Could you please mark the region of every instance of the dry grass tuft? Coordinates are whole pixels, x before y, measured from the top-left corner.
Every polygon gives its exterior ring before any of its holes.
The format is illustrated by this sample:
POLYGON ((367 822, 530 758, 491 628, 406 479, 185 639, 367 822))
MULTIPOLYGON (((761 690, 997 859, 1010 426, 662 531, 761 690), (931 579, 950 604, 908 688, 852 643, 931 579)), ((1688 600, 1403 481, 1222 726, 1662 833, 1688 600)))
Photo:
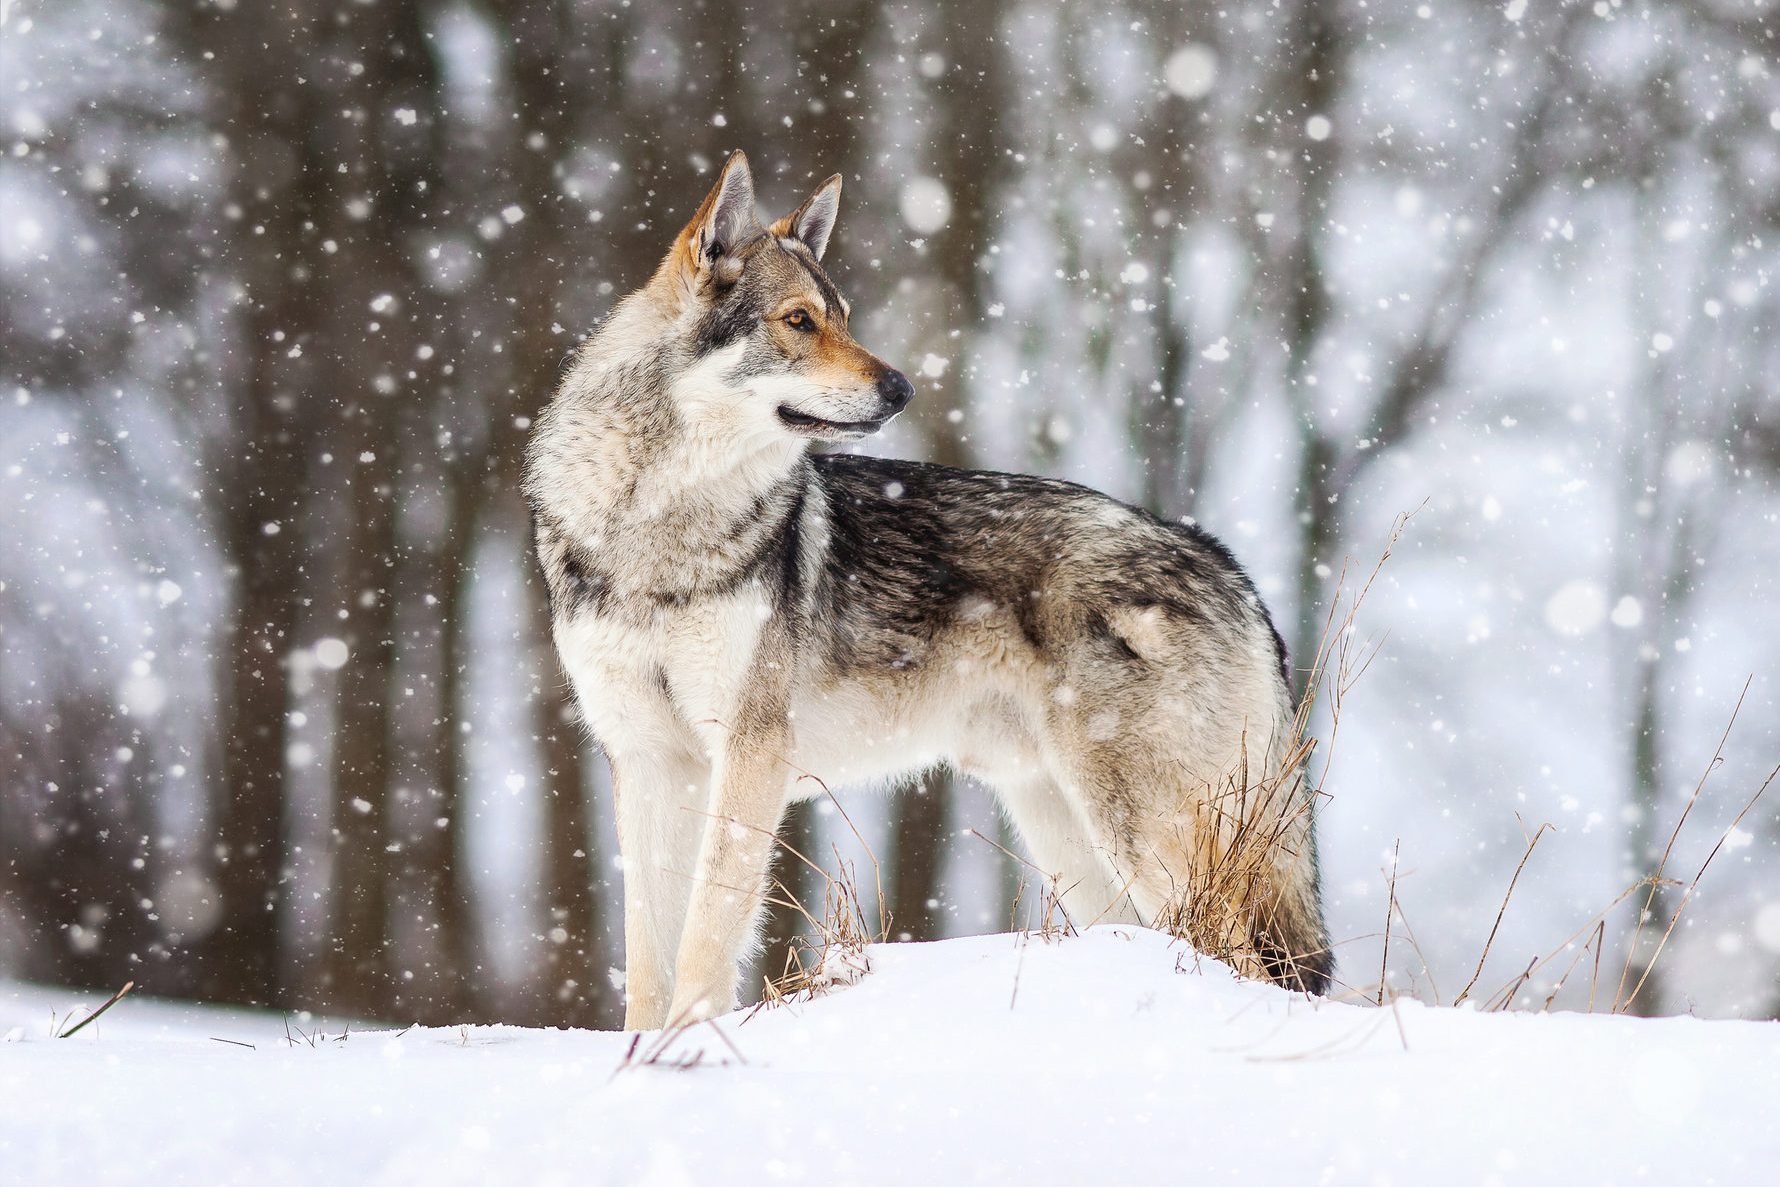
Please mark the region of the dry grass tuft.
POLYGON ((127 982, 106 1001, 78 1023, 66 1027, 67 1018, 58 1026, 52 1014, 52 1036, 58 1038, 70 1038, 96 1020, 135 988, 134 980, 127 982))
POLYGON ((739 1049, 714 1019, 699 1023, 672 1023, 657 1034, 646 1048, 642 1042, 645 1032, 636 1032, 619 1063, 613 1070, 607 1082, 624 1072, 640 1068, 677 1071, 689 1071, 701 1066, 746 1066, 748 1062, 739 1049), (705 1048, 681 1045, 681 1040, 690 1032, 702 1026, 706 1027, 719 1038, 730 1056, 707 1062, 705 1048))
POLYGON ((1254 786, 1241 778, 1194 808, 1190 841, 1195 852, 1184 881, 1173 884, 1168 906, 1153 925, 1189 943, 1198 953, 1228 963, 1247 976, 1266 979, 1296 970, 1279 968, 1280 962, 1295 963, 1299 956, 1274 937, 1270 922, 1278 906, 1276 872, 1282 851, 1296 858, 1297 837, 1302 836, 1312 807, 1310 798, 1300 795, 1297 784, 1312 744, 1304 741, 1277 774, 1254 786))
POLYGON ((852 983, 870 971, 869 945, 887 940, 887 923, 875 932, 868 925, 860 898, 855 871, 835 853, 836 869, 833 873, 786 846, 786 850, 815 870, 823 881, 823 900, 819 914, 800 901, 781 882, 777 883, 781 898, 776 900, 791 907, 807 922, 810 930, 796 937, 787 949, 785 965, 779 973, 765 980, 762 1005, 777 1005, 789 1000, 805 1000, 833 987, 852 983))
MULTIPOLYGON (((1746 681, 1714 752, 1677 817, 1655 871, 1626 887, 1548 953, 1532 956, 1510 980, 1482 1000, 1482 1009, 1496 1011, 1512 1009, 1520 993, 1544 969, 1570 954, 1561 974, 1549 984, 1537 1008, 1541 1012, 1552 1009, 1560 993, 1586 961, 1589 968, 1589 991, 1586 1009, 1592 1014, 1600 1003, 1602 965, 1613 929, 1608 926, 1624 905, 1635 900, 1637 913, 1607 1011, 1625 1014, 1636 1005, 1670 939, 1703 878, 1727 840, 1780 777, 1780 764, 1773 768, 1729 823, 1687 884, 1667 876, 1668 865, 1684 829, 1714 773, 1724 762, 1724 752, 1750 686, 1746 681), (1664 887, 1684 890, 1647 959, 1639 961, 1647 928, 1654 922, 1656 897, 1664 887)), ((1541 824, 1528 840, 1477 960, 1471 978, 1453 1002, 1454 1006, 1471 999, 1517 886, 1539 840, 1550 824, 1541 824)), ((1396 919, 1414 944, 1397 892, 1394 866, 1391 877, 1391 902, 1396 919)), ((1375 1000, 1382 1004, 1387 996, 1383 966, 1375 1000)), ((1390 918, 1387 913, 1385 962, 1388 966, 1390 918)), ((1436 986, 1433 999, 1442 1000, 1436 986)))
MULTIPOLYGON (((1079 929, 1064 905, 1063 894, 1068 889, 1062 885, 1060 874, 1047 872, 1025 857, 1013 851, 972 827, 965 832, 984 842, 1033 874, 1033 880, 1023 877, 1018 881, 1010 910, 1010 931, 1026 936, 1037 935, 1046 942, 1079 935, 1079 929), (1034 880, 1039 891, 1036 909, 1026 901, 1026 890, 1034 880), (1027 918, 1021 923, 1022 906, 1027 908, 1027 918)), ((1091 927, 1098 918, 1087 925, 1091 927)))
POLYGON ((854 865, 842 859, 837 846, 833 851, 835 869, 831 871, 779 838, 780 847, 822 879, 823 897, 820 914, 798 899, 785 880, 774 878, 775 904, 790 907, 810 926, 788 946, 785 965, 778 975, 765 979, 761 1008, 807 999, 839 985, 851 984, 870 971, 869 945, 888 941, 892 922, 883 888, 881 868, 874 852, 827 784, 816 775, 800 769, 800 779, 809 779, 819 786, 863 849, 872 869, 879 926, 875 930, 869 924, 854 865))
POLYGON ((1780 764, 1773 768, 1727 826, 1686 885, 1667 876, 1667 866, 1683 831, 1713 774, 1724 762, 1724 750, 1741 710, 1750 684, 1746 682, 1715 750, 1675 822, 1656 870, 1626 888, 1549 953, 1530 959, 1525 969, 1486 1001, 1486 1009, 1510 1009, 1521 990, 1541 970, 1569 951, 1575 955, 1544 997, 1540 1009, 1549 1011, 1561 990, 1584 959, 1592 958, 1587 1011, 1593 1013, 1599 1001, 1601 968, 1611 920, 1623 905, 1641 897, 1620 972, 1607 1008, 1612 1013, 1628 1013, 1636 1003, 1700 883, 1727 840, 1762 799, 1780 773, 1780 764), (1656 896, 1663 887, 1685 887, 1649 957, 1639 962, 1646 927, 1653 921, 1656 896))
POLYGON ((1246 748, 1230 783, 1196 807, 1191 839, 1195 854, 1186 883, 1171 887, 1170 907, 1154 925, 1189 943, 1199 953, 1232 965, 1244 975, 1291 983, 1310 972, 1303 962, 1326 956, 1326 950, 1294 951, 1289 930, 1275 925, 1283 911, 1277 874, 1282 851, 1295 858, 1298 838, 1308 836, 1309 817, 1325 792, 1346 698, 1377 655, 1383 639, 1361 640, 1355 625, 1359 610, 1418 509, 1398 515, 1380 555, 1361 585, 1350 594, 1347 566, 1341 570, 1280 763, 1263 781, 1249 782, 1246 748), (1325 693, 1331 722, 1321 771, 1310 788, 1309 761, 1317 745, 1309 733, 1316 706, 1325 693))

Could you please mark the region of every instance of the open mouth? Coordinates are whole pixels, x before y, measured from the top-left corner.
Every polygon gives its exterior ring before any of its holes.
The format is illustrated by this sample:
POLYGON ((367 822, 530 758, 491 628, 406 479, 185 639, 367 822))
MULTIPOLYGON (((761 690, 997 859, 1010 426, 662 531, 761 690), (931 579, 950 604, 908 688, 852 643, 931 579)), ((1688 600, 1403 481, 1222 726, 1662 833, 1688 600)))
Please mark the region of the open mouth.
POLYGON ((781 405, 776 411, 782 422, 794 431, 804 435, 815 436, 863 436, 877 431, 886 422, 879 420, 855 421, 851 422, 827 420, 801 412, 788 406, 781 405))

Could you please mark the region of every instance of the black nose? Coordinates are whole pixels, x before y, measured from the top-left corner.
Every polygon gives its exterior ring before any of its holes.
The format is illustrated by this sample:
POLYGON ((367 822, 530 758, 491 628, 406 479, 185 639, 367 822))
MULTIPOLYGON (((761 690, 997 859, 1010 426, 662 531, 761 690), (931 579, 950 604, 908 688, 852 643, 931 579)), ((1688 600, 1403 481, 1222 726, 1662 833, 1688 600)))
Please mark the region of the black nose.
POLYGON ((906 376, 897 370, 887 368, 879 376, 876 382, 877 392, 886 405, 884 416, 894 415, 904 409, 912 399, 913 393, 912 385, 906 376))

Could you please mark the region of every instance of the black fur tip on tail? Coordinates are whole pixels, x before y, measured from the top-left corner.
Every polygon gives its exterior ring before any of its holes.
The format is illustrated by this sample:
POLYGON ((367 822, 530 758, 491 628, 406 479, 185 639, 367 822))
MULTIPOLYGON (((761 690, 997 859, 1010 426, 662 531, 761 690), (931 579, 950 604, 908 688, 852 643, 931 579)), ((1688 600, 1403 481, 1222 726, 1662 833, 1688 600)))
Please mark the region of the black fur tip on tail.
POLYGON ((1334 959, 1326 940, 1316 939, 1293 950, 1263 932, 1256 940, 1257 955, 1267 978, 1274 983, 1286 988, 1320 996, 1326 995, 1333 981, 1334 959))

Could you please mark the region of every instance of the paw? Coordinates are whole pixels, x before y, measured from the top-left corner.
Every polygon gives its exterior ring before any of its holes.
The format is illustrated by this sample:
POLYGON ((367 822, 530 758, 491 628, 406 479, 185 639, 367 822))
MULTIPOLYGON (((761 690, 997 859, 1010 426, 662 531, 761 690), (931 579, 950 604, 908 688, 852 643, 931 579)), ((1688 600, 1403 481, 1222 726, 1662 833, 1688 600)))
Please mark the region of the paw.
POLYGON ((734 1009, 736 1005, 738 978, 732 970, 725 976, 689 976, 676 979, 676 986, 663 1024, 669 1028, 681 1028, 691 1026, 720 1017, 734 1009))
POLYGON ((657 978, 645 978, 627 974, 619 987, 623 990, 625 1011, 624 1028, 627 1032, 660 1030, 665 1026, 668 1016, 669 986, 657 978))
POLYGON ((733 994, 695 993, 676 995, 663 1023, 665 1028, 686 1028, 712 1019, 729 1012, 733 1005, 733 994))
POLYGON ((661 1003, 662 998, 644 999, 627 997, 625 1001, 624 1031, 629 1032, 661 1030, 666 1022, 667 1014, 661 1003))

